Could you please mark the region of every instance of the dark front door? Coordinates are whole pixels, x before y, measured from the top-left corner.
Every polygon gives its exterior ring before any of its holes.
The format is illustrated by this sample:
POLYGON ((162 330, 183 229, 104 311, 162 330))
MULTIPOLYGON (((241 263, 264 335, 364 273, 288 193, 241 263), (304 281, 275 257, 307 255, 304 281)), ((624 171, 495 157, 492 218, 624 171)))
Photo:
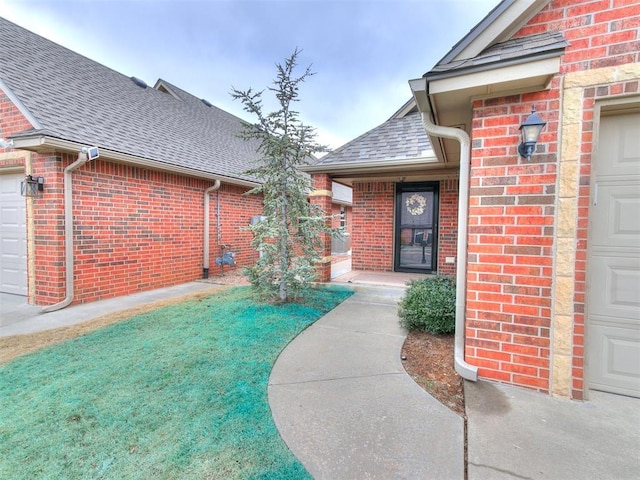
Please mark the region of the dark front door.
POLYGON ((395 258, 395 270, 405 272, 422 272, 427 273, 436 271, 437 259, 437 239, 438 183, 433 182, 425 183, 408 183, 398 184, 396 190, 395 258))

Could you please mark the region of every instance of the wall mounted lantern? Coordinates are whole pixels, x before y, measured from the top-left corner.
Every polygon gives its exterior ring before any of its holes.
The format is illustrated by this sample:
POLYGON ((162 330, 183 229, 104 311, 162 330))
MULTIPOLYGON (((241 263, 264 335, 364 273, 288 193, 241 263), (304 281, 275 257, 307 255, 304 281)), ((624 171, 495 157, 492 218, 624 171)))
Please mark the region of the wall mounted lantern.
POLYGON ((44 188, 44 177, 34 177, 31 175, 27 175, 21 183, 21 195, 27 197, 37 197, 38 193, 43 192, 44 188))
POLYGON ((532 106, 531 114, 527 118, 524 123, 520 125, 519 130, 521 131, 522 141, 517 148, 520 155, 530 161, 531 155, 535 152, 535 147, 542 129, 546 124, 535 112, 535 106, 532 106))

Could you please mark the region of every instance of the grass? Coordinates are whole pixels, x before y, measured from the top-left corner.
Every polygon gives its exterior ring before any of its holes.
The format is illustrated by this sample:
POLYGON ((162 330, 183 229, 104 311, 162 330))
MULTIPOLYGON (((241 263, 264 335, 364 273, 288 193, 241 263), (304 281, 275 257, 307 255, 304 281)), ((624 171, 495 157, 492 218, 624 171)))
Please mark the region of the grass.
POLYGON ((310 477, 281 439, 273 422, 267 400, 267 382, 273 363, 286 344, 307 326, 350 295, 346 290, 316 289, 304 304, 269 305, 254 303, 248 287, 240 287, 137 316, 86 335, 19 358, 0 368, 0 478, 23 479, 217 479, 301 479, 310 477))

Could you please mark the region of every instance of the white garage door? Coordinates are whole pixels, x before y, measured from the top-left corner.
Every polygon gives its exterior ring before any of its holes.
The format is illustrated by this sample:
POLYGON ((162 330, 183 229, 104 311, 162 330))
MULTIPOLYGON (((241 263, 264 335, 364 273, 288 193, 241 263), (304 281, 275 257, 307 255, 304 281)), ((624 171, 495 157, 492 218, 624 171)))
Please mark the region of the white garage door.
POLYGON ((27 295, 27 269, 26 246, 26 201, 20 194, 20 183, 25 177, 21 174, 0 174, 0 292, 22 295, 27 295))
POLYGON ((640 397, 640 113, 634 113, 603 116, 601 120, 597 155, 594 160, 594 181, 589 223, 588 289, 587 304, 588 321, 587 330, 587 366, 588 386, 593 389, 640 397))

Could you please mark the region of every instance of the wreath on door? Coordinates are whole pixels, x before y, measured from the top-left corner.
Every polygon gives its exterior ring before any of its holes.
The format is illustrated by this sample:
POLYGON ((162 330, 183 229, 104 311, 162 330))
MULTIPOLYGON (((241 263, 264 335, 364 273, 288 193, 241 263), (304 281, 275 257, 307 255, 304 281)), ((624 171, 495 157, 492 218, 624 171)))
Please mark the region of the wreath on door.
POLYGON ((421 215, 424 213, 427 201, 426 201, 425 197, 417 193, 415 193, 407 198, 405 203, 407 210, 410 214, 414 216, 421 215))

